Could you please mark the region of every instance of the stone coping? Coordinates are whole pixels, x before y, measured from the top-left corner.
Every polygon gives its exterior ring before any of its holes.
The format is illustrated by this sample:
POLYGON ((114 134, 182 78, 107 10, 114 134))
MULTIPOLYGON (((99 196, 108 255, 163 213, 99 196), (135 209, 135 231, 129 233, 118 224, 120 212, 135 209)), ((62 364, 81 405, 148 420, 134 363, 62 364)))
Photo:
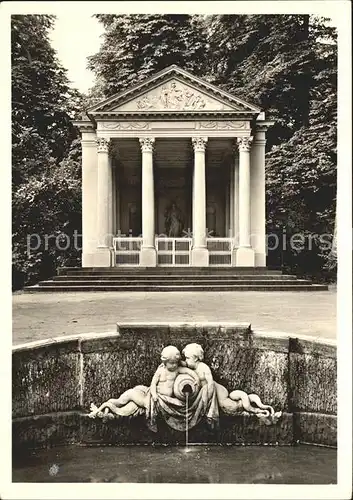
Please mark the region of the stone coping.
POLYGON ((54 344, 76 341, 88 340, 100 338, 100 337, 105 338, 109 337, 116 338, 120 336, 116 331, 101 332, 103 333, 91 332, 64 336, 52 337, 47 339, 30 342, 19 344, 12 346, 12 352, 16 352, 36 349, 37 348, 45 347, 54 344))
POLYGON ((238 323, 232 322, 148 322, 130 322, 126 323, 117 323, 117 331, 108 331, 99 333, 95 332, 90 332, 79 334, 75 334, 64 336, 52 337, 47 339, 19 344, 12 346, 12 351, 15 352, 25 350, 30 350, 58 343, 64 343, 77 340, 77 341, 92 340, 100 338, 117 338, 121 336, 121 330, 125 329, 144 328, 167 328, 165 327, 179 328, 186 327, 187 329, 196 328, 220 328, 248 330, 251 335, 258 338, 279 339, 287 340, 290 339, 297 339, 301 341, 306 341, 325 346, 326 345, 337 349, 337 341, 333 339, 323 339, 320 337, 316 337, 300 334, 291 334, 287 332, 262 330, 262 329, 251 330, 251 323, 241 322, 238 323))

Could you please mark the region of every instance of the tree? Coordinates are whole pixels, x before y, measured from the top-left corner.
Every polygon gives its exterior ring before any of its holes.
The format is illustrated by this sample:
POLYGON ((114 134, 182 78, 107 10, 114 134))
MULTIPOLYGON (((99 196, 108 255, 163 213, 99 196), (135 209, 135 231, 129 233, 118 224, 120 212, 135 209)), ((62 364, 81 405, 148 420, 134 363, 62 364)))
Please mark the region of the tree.
POLYGON ((70 121, 80 106, 81 97, 77 91, 70 88, 65 69, 61 66, 49 41, 49 33, 55 20, 54 16, 40 15, 12 15, 12 162, 13 214, 13 286, 17 288, 25 283, 52 274, 61 253, 52 246, 28 253, 27 243, 29 235, 36 234, 43 240, 47 236, 63 231, 75 220, 77 225, 77 213, 80 209, 80 182, 79 151, 77 143, 77 133, 70 121))
POLYGON ((13 242, 15 271, 23 273, 25 283, 32 283, 55 274, 55 270, 58 265, 78 265, 80 256, 81 200, 80 158, 77 158, 77 144, 73 143, 73 148, 70 155, 57 166, 51 158, 51 163, 47 164, 47 170, 32 176, 13 193, 13 242), (72 165, 76 165, 75 173, 72 165))
MULTIPOLYGON (((273 147, 267 154, 268 216, 269 226, 274 227, 281 213, 287 214, 286 224, 291 232, 301 232, 315 243, 315 252, 311 252, 309 257, 307 243, 301 254, 297 252, 289 256, 292 262, 301 260, 300 268, 295 270, 307 275, 311 268, 315 267, 319 275, 330 260, 329 267, 333 269, 331 247, 334 231, 336 192, 336 168, 337 164, 336 141, 337 113, 337 50, 334 33, 330 29, 325 35, 324 24, 320 29, 321 37, 313 40, 313 48, 315 56, 312 66, 312 84, 309 95, 310 99, 308 121, 292 135, 290 139, 278 146, 273 147), (323 238, 331 244, 323 244, 323 238)), ((319 20, 313 19, 313 33, 318 33, 319 20)))
POLYGON ((291 136, 307 119, 309 108, 309 98, 308 93, 311 83, 311 63, 313 56, 312 48, 309 39, 309 16, 303 15, 246 15, 240 16, 225 15, 221 16, 213 16, 207 20, 209 35, 210 70, 215 84, 240 97, 258 104, 275 121, 275 125, 268 131, 268 145, 280 144, 291 136))
POLYGON ((24 134, 35 132, 41 137, 45 138, 51 155, 59 160, 63 158, 72 140, 76 133, 70 121, 68 105, 69 99, 73 100, 76 91, 70 89, 65 69, 59 64, 54 49, 50 46, 49 33, 55 20, 54 16, 20 15, 12 16, 12 35, 11 39, 12 55, 12 91, 13 145, 16 159, 21 160, 21 148, 16 149, 24 134))
MULTIPOLYGON (((269 232, 284 230, 291 234, 298 232, 318 243, 319 235, 332 232, 333 226, 336 184, 336 80, 337 70, 335 29, 328 24, 326 19, 305 15, 255 15, 251 16, 213 16, 205 19, 209 36, 209 63, 213 83, 245 99, 257 103, 276 124, 267 132, 267 220, 269 232)), ((317 245, 311 253, 286 251, 286 258, 291 271, 306 273, 316 265, 318 272, 324 267, 327 251, 317 245)))
POLYGON ((176 64, 196 74, 202 74, 205 70, 206 59, 205 55, 206 36, 203 25, 198 22, 198 18, 187 15, 104 15, 98 14, 97 19, 105 26, 104 40, 98 53, 90 57, 88 67, 96 74, 97 82, 95 89, 96 96, 107 97, 138 83, 171 65, 176 64))

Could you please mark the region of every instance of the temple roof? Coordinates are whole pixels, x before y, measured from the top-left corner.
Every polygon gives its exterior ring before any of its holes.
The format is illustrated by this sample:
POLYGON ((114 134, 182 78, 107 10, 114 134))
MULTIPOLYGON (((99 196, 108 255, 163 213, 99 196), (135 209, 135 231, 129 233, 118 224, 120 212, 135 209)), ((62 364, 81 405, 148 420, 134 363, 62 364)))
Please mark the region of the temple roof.
POLYGON ((86 110, 89 117, 94 120, 117 116, 134 116, 187 115, 197 116, 223 115, 253 119, 261 112, 260 108, 222 90, 202 79, 191 74, 175 65, 172 65, 140 83, 97 103, 86 110))

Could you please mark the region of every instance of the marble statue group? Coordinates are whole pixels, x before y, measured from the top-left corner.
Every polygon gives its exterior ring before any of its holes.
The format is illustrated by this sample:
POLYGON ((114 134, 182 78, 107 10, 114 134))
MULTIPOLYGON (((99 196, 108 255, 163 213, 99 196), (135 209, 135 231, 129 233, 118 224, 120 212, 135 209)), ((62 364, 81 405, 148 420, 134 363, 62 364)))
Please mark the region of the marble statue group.
POLYGON ((185 431, 187 425, 190 430, 204 418, 211 428, 217 428, 220 412, 230 415, 236 415, 244 412, 255 415, 262 422, 267 425, 275 424, 283 412, 275 412, 271 406, 263 404, 259 396, 255 394, 248 394, 241 390, 235 390, 229 393, 225 387, 215 382, 209 366, 203 362, 204 354, 202 346, 196 343, 190 343, 182 350, 183 360, 179 350, 174 346, 166 346, 161 353, 161 363, 153 376, 150 386, 139 385, 126 391, 118 399, 110 399, 99 406, 91 403, 89 418, 101 418, 105 421, 119 417, 130 417, 145 414, 148 427, 153 431, 157 432, 157 417, 163 418, 168 425, 176 430, 185 431))

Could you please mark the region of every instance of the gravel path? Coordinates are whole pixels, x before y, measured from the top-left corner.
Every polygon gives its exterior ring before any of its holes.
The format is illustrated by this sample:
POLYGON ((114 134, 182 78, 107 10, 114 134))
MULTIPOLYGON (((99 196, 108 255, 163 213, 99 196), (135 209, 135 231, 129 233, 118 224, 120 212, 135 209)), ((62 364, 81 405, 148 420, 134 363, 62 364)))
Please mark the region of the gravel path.
POLYGON ((117 322, 138 321, 219 321, 250 322, 255 329, 285 332, 332 339, 336 339, 336 293, 334 289, 327 292, 170 292, 94 292, 46 293, 28 294, 17 292, 13 294, 13 344, 17 344, 64 335, 70 335, 78 333, 115 331, 117 322))

